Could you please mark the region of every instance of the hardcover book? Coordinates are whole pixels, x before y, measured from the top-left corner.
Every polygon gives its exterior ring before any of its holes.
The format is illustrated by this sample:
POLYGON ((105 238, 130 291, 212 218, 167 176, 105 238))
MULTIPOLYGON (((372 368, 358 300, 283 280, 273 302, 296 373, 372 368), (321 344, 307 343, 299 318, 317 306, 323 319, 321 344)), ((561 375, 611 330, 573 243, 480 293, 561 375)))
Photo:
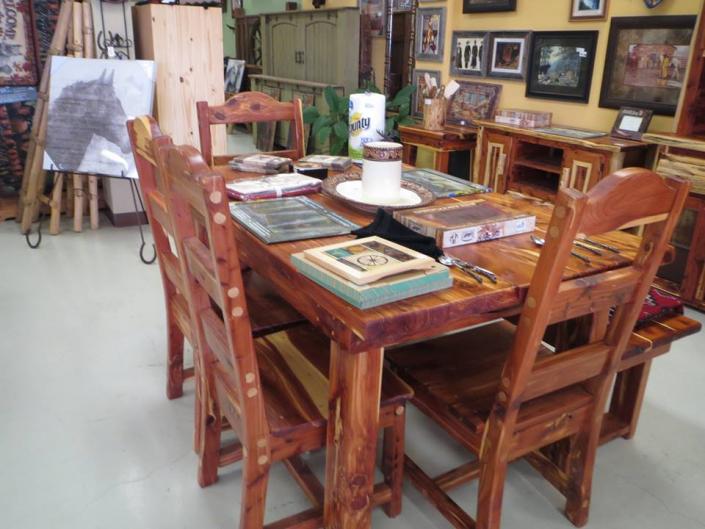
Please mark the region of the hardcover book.
POLYGON ((352 159, 348 157, 324 155, 309 155, 298 160, 299 162, 316 163, 320 164, 329 169, 336 171, 343 171, 349 168, 352 164, 352 159))
POLYGON ((425 270, 401 273, 366 285, 359 285, 327 270, 323 267, 307 259, 302 252, 292 255, 292 263, 298 271, 359 309, 366 309, 436 291, 451 287, 453 282, 448 268, 437 263, 433 263, 431 267, 425 270))
POLYGON ((226 184, 228 196, 234 199, 243 201, 292 196, 314 193, 320 190, 321 182, 319 179, 295 173, 281 174, 256 178, 237 180, 226 184))
POLYGON ((273 243, 332 236, 348 234, 359 226, 342 217, 318 203, 302 196, 247 202, 234 202, 230 204, 230 212, 234 219, 266 243, 273 243))
POLYGON ((303 252, 306 259, 358 285, 365 285, 389 276, 412 270, 424 270, 434 266, 435 260, 430 257, 379 237, 373 236, 331 245, 310 249, 303 252))
POLYGON ((229 163, 230 167, 236 170, 246 172, 255 172, 273 174, 284 172, 288 172, 292 160, 289 158, 263 154, 246 154, 235 156, 229 163))
POLYGON ((402 210, 394 212, 395 219, 418 233, 435 238, 439 247, 446 248, 490 240, 534 231, 536 220, 534 216, 492 203, 482 198, 474 201, 441 206, 433 206, 411 210, 402 210))
POLYGON ((436 197, 440 198, 444 198, 489 192, 491 190, 485 186, 465 180, 437 171, 430 169, 413 169, 415 170, 404 171, 402 175, 403 180, 422 186, 433 192, 436 197))

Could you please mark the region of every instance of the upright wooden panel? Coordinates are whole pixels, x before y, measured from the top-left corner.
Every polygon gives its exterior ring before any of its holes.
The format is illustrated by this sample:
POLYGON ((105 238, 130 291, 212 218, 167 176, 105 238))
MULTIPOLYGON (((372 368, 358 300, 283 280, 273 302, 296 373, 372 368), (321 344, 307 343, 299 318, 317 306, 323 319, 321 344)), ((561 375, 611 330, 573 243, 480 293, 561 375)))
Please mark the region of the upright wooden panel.
MULTIPOLYGON (((224 101, 222 11, 218 8, 206 8, 195 6, 177 6, 149 4, 132 8, 137 58, 156 61, 157 71, 156 94, 154 112, 163 131, 171 136, 176 144, 198 145, 198 123, 195 102, 203 100, 212 105, 221 105, 224 101)), ((213 128, 213 144, 215 152, 227 153, 226 134, 224 127, 213 128)))
POLYGON ((304 33, 305 43, 303 47, 304 55, 305 78, 333 84, 337 82, 337 73, 338 51, 335 46, 331 45, 335 41, 337 30, 337 17, 335 18, 304 21, 304 33))

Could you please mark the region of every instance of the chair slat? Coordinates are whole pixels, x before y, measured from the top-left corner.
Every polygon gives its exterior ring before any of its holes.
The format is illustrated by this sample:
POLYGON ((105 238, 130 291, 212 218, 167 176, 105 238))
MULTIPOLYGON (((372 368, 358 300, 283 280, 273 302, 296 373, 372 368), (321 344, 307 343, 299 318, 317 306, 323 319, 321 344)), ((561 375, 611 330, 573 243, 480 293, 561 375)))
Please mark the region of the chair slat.
POLYGON ((213 269, 209 251, 197 238, 191 238, 184 241, 185 256, 191 272, 208 294, 213 301, 222 309, 223 305, 221 293, 221 287, 213 269))

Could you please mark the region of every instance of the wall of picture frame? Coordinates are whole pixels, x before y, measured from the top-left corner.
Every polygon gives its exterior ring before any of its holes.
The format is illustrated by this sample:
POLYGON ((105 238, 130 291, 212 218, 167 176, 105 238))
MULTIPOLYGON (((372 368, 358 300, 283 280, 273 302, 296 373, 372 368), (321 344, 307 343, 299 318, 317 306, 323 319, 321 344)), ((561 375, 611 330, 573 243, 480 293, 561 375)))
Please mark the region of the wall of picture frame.
MULTIPOLYGON (((443 1, 420 1, 416 19, 423 17, 423 9, 444 9, 443 44, 429 48, 444 49, 441 57, 417 60, 416 69, 439 73, 443 84, 452 79, 503 85, 499 108, 517 108, 552 112, 554 123, 609 132, 617 118, 620 106, 651 108, 654 112, 650 130, 672 130, 675 105, 687 62, 683 33, 674 28, 671 33, 662 35, 664 41, 677 41, 674 49, 660 49, 667 44, 643 38, 641 49, 626 53, 613 42, 609 48, 613 59, 606 61, 613 18, 617 28, 612 31, 630 31, 629 23, 619 25, 620 20, 632 17, 650 17, 642 22, 647 26, 653 20, 655 29, 661 27, 658 17, 695 16, 701 8, 701 0, 667 0, 651 10, 640 0, 447 0, 443 1), (661 53, 675 58, 666 65, 649 63, 650 71, 647 76, 626 75, 633 88, 623 89, 615 79, 624 78, 624 70, 644 71, 650 56, 661 53), (556 32, 575 32, 568 43, 575 50, 586 49, 587 56, 575 51, 569 56, 554 57, 550 54, 562 42, 556 32), (548 69, 547 64, 555 61, 562 64, 578 63, 578 68, 548 69), (609 68, 623 58, 624 68, 609 68), (603 88, 603 76, 608 65, 606 84, 603 88), (538 37, 537 46, 532 51, 532 40, 538 37), (655 104, 668 100, 668 105, 655 104), (583 72, 574 78, 575 71, 583 72), (503 10, 490 11, 489 7, 503 10)), ((632 37, 638 39, 644 36, 634 33, 632 37)))

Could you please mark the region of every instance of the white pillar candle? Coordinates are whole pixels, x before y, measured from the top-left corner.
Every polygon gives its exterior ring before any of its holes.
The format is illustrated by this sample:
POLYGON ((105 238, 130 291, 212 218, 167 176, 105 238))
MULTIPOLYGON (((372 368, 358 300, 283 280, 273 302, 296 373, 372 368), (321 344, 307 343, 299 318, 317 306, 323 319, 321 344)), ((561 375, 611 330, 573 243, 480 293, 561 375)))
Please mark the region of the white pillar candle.
POLYGON ((401 188, 402 160, 402 144, 390 142, 370 142, 365 144, 362 174, 362 195, 364 201, 380 204, 392 204, 399 200, 401 188))

